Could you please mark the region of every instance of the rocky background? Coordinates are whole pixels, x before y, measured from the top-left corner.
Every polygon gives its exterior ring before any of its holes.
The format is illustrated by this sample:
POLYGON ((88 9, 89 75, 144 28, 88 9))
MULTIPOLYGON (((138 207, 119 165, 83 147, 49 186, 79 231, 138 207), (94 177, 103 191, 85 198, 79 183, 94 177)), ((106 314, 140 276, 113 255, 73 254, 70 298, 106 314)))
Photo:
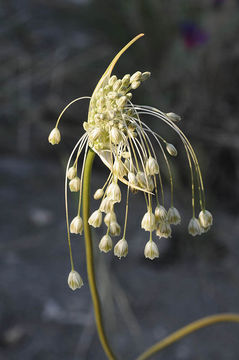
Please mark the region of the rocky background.
MULTIPOLYGON (((0 77, 1 81, 0 106, 1 233, 0 250, 0 360, 105 360, 96 333, 87 279, 83 238, 73 237, 74 255, 85 284, 82 290, 72 293, 65 282, 69 271, 69 259, 66 240, 63 191, 65 162, 78 137, 83 133, 82 124, 87 115, 87 103, 77 103, 66 113, 61 126, 63 140, 58 147, 51 147, 46 139, 59 113, 68 102, 76 97, 91 94, 97 81, 116 52, 136 34, 143 32, 147 35, 135 44, 119 62, 115 71, 119 76, 139 70, 152 72, 152 78, 134 93, 134 102, 156 106, 165 111, 174 111, 182 116, 181 128, 189 137, 198 155, 205 181, 208 207, 214 215, 214 226, 210 232, 198 238, 191 238, 187 232, 187 224, 190 217, 190 180, 185 157, 181 155, 183 149, 174 135, 159 122, 148 119, 150 126, 167 137, 179 149, 179 157, 173 161, 173 170, 176 183, 175 205, 183 215, 182 226, 175 228, 172 239, 160 241, 160 258, 151 262, 142 256, 147 233, 140 229, 140 219, 144 211, 144 201, 141 195, 131 196, 127 236, 130 246, 129 257, 120 261, 110 254, 99 254, 97 244, 103 232, 97 231, 94 235, 98 282, 110 341, 120 359, 133 359, 147 347, 176 329, 200 317, 219 312, 239 312, 239 213, 238 209, 239 113, 238 91, 239 77, 239 2, 235 0, 128 0, 48 0, 1 0, 0 5, 0 77)), ((238 325, 224 324, 202 330, 188 337, 153 358, 168 360, 235 360, 239 358, 238 325)), ((95 160, 92 192, 103 183, 108 173, 100 161, 95 160)), ((71 197, 71 217, 75 213, 76 201, 71 197)), ((118 207, 121 224, 123 220, 123 207, 118 207)), ((92 210, 97 206, 92 201, 92 210)))

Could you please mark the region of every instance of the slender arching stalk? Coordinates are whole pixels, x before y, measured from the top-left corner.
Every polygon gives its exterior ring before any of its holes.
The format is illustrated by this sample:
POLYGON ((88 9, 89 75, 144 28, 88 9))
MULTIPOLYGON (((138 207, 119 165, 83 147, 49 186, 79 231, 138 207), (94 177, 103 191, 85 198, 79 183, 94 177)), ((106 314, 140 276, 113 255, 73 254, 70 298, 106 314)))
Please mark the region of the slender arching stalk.
MULTIPOLYGON (((95 155, 94 151, 89 148, 85 164, 83 183, 83 215, 85 239, 86 252, 87 268, 89 284, 94 308, 96 325, 100 341, 107 357, 110 360, 117 360, 108 342, 104 328, 101 308, 100 301, 96 285, 92 241, 90 228, 88 223, 89 213, 90 191, 90 186, 92 167, 95 155)), ((136 360, 146 360, 161 350, 171 345, 182 338, 202 328, 221 322, 239 322, 239 314, 226 313, 224 314, 219 314, 206 317, 198 320, 178 330, 157 343, 151 347, 138 357, 136 360)))
POLYGON ((206 317, 198 320, 187 325, 168 336, 151 347, 138 357, 136 360, 145 360, 149 358, 159 351, 171 345, 182 338, 204 327, 207 327, 214 324, 222 322, 239 322, 239 314, 227 313, 218 314, 206 317))
POLYGON ((106 336, 103 323, 100 301, 96 285, 95 273, 94 268, 93 249, 91 235, 91 231, 88 223, 89 213, 90 191, 90 182, 91 178, 92 166, 94 160, 95 154, 93 150, 89 149, 86 160, 85 165, 84 175, 83 182, 83 217, 84 225, 85 245, 86 249, 87 269, 89 285, 91 293, 94 308, 96 325, 100 341, 105 352, 109 360, 117 360, 111 349, 106 336))

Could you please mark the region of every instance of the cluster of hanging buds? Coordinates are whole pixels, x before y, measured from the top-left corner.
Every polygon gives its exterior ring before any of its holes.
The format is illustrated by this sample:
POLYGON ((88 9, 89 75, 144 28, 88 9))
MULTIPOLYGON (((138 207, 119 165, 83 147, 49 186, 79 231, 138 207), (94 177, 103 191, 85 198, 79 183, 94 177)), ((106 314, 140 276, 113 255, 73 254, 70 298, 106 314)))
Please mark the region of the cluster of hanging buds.
POLYGON ((104 223, 106 227, 106 232, 99 243, 99 249, 107 254, 113 247, 112 237, 121 237, 114 246, 114 255, 120 258, 125 257, 128 252, 128 243, 126 239, 126 230, 128 214, 129 193, 143 192, 147 209, 141 221, 141 227, 150 234, 144 249, 145 258, 153 259, 159 257, 158 247, 153 238, 154 232, 157 238, 171 238, 172 226, 180 224, 181 218, 179 212, 174 206, 173 191, 173 179, 168 156, 177 157, 177 150, 174 145, 167 142, 162 136, 151 130, 147 124, 142 121, 142 116, 149 115, 157 118, 174 130, 181 140, 186 152, 191 176, 192 190, 192 216, 188 226, 188 231, 192 236, 199 235, 209 230, 212 224, 212 214, 205 209, 205 198, 203 182, 200 169, 196 155, 189 141, 177 124, 181 120, 180 116, 172 112, 166 113, 149 106, 135 105, 131 102, 132 98, 132 90, 136 89, 151 76, 150 72, 143 72, 137 71, 133 75, 127 74, 121 79, 111 75, 112 70, 122 53, 135 41, 143 35, 141 34, 124 47, 114 59, 99 82, 90 98, 86 97, 73 100, 61 113, 55 127, 49 135, 49 142, 54 145, 60 143, 61 137, 58 127, 59 121, 63 113, 73 102, 86 98, 90 99, 88 121, 83 124, 85 132, 77 143, 70 156, 66 170, 65 194, 66 202, 66 215, 70 253, 72 269, 68 281, 70 287, 74 290, 82 286, 83 282, 80 276, 74 269, 70 239, 70 233, 82 235, 83 229, 83 222, 81 217, 82 183, 86 157, 89 147, 99 156, 110 172, 105 184, 95 192, 94 199, 99 201, 99 207, 89 216, 88 223, 93 227, 98 228, 104 223), (67 185, 71 192, 79 192, 79 201, 78 212, 69 225, 68 216, 67 185), (126 184, 126 193, 125 218, 122 231, 115 212, 116 205, 121 202, 121 190, 118 182, 126 184), (163 183, 161 172, 161 155, 166 164, 171 191, 171 202, 168 211, 166 208, 163 183), (197 185, 200 211, 198 218, 196 217, 195 200, 195 181, 197 185), (78 169, 79 158, 84 148, 81 173, 78 169), (157 148, 152 144, 157 143, 157 148))

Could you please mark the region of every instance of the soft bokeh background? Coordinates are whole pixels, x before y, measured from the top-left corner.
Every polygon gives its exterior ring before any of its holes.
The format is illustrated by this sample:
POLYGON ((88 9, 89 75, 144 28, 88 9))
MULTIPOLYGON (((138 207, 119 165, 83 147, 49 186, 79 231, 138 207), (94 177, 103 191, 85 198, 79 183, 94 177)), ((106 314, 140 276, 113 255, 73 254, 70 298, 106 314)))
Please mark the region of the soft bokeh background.
MULTIPOLYGON (((86 120, 88 102, 75 104, 66 114, 61 125, 63 140, 59 146, 54 148, 48 144, 47 137, 61 109, 73 98, 91 94, 97 81, 116 52, 136 34, 143 32, 147 35, 135 44, 120 61, 115 70, 119 76, 139 70, 152 72, 152 78, 134 93, 134 102, 156 106, 165 111, 174 111, 182 115, 181 127, 189 137, 197 152, 205 179, 208 207, 214 215, 215 223, 212 231, 198 238, 191 238, 187 232, 187 223, 190 217, 190 180, 185 158, 181 154, 183 150, 175 136, 158 122, 148 118, 148 123, 158 132, 163 132, 178 148, 180 157, 172 162, 176 183, 175 205, 181 210, 183 218, 182 225, 174 230, 173 239, 160 241, 160 259, 150 262, 143 259, 143 249, 148 236, 140 227, 140 218, 144 211, 143 196, 131 196, 127 237, 131 248, 128 257, 120 261, 112 256, 99 254, 97 244, 102 232, 94 232, 98 280, 110 341, 120 359, 133 359, 148 346, 183 325, 205 315, 227 311, 239 311, 239 214, 238 210, 239 110, 239 2, 235 0, 120 0, 116 1, 84 0, 1 0, 0 5, 0 76, 1 80, 0 165, 1 172, 0 315, 0 360, 27 360, 105 360, 96 334, 86 274, 83 238, 73 237, 74 258, 86 284, 81 290, 74 293, 69 290, 66 282, 69 266, 64 215, 63 187, 64 183, 64 166, 74 143, 82 133, 82 122, 86 120)), ((181 341, 154 358, 186 360, 213 359, 237 360, 239 356, 238 325, 224 324, 198 332, 181 341)), ((92 191, 103 183, 108 173, 97 159, 94 168, 92 191)), ((71 217, 76 213, 76 201, 71 197, 71 217)), ((123 221, 123 207, 119 205, 119 218, 123 221)))

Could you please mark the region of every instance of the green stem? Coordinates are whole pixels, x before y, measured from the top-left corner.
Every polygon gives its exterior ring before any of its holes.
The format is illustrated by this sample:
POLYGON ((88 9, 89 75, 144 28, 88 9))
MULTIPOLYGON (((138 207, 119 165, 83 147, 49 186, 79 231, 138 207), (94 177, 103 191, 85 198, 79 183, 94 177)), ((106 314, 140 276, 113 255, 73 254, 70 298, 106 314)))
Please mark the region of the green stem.
MULTIPOLYGON (((94 161, 95 154, 93 150, 89 149, 85 164, 83 183, 83 214, 84 228, 86 252, 87 268, 89 284, 94 308, 96 324, 99 337, 102 346, 108 359, 111 360, 117 360, 111 349, 106 336, 103 323, 100 301, 96 285, 94 266, 93 249, 90 228, 88 222, 89 214, 90 184, 93 161, 94 161)), ((171 345, 182 338, 202 328, 221 322, 239 322, 239 314, 234 314, 227 313, 223 314, 219 314, 206 317, 198 320, 187 325, 168 336, 151 347, 139 356, 136 360, 146 360, 161 350, 171 345)))
POLYGON ((239 314, 227 313, 219 314, 206 317, 193 322, 191 324, 187 325, 168 336, 151 347, 138 357, 136 360, 145 360, 149 358, 159 351, 171 345, 175 342, 188 335, 202 328, 221 322, 239 322, 239 314))
POLYGON ((91 174, 92 170, 92 165, 94 160, 95 154, 93 150, 89 149, 86 160, 85 165, 84 175, 83 182, 83 215, 84 227, 85 243, 86 251, 87 269, 89 285, 91 293, 94 308, 96 325, 100 341, 106 355, 109 360, 116 360, 116 358, 112 351, 110 347, 105 333, 102 316, 100 301, 96 285, 96 281, 94 267, 93 249, 91 235, 91 231, 88 223, 89 213, 90 187, 91 174))

